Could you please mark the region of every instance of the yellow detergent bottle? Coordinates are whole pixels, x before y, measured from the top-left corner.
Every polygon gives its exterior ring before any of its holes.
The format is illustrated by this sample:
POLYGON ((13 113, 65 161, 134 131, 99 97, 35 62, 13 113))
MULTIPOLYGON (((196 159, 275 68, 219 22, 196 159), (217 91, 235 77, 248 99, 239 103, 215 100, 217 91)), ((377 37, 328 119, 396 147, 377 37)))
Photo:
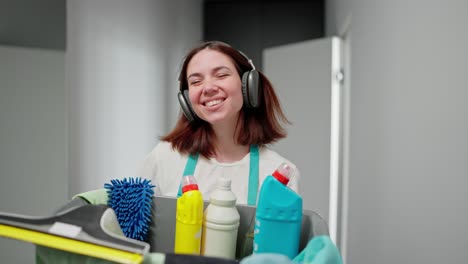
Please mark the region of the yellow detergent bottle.
POLYGON ((176 215, 175 242, 174 253, 200 255, 202 232, 202 227, 204 203, 201 192, 198 189, 197 183, 194 177, 192 175, 183 177, 181 186, 182 188, 182 196, 178 198, 177 202, 176 215))

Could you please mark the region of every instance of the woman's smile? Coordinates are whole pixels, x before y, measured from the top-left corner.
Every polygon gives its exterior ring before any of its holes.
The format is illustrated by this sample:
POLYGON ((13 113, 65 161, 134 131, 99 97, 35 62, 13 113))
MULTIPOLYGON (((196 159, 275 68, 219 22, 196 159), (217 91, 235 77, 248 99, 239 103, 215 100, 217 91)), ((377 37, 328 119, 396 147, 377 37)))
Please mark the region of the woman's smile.
POLYGON ((216 106, 222 103, 223 101, 224 103, 224 99, 214 99, 216 100, 211 100, 204 103, 205 106, 208 107, 216 106))

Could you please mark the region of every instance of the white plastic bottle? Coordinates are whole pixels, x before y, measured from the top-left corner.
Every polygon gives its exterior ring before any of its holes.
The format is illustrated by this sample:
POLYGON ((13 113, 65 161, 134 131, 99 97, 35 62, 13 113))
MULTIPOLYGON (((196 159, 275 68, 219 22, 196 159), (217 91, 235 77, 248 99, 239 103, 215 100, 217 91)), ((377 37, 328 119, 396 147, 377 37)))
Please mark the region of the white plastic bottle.
POLYGON ((231 190, 231 180, 223 177, 219 177, 217 188, 210 197, 210 202, 206 209, 205 209, 203 222, 202 255, 207 256, 219 257, 231 259, 235 259, 237 238, 238 229, 240 221, 240 216, 236 206, 236 196, 231 190))

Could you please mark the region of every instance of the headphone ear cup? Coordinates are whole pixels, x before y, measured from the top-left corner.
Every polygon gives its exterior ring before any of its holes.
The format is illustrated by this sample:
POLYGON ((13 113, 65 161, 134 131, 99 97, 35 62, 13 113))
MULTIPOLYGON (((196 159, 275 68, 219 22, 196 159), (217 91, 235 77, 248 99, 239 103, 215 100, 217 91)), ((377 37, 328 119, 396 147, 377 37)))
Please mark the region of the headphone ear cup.
POLYGON ((251 106, 249 99, 249 87, 248 80, 250 71, 246 71, 248 72, 244 72, 242 76, 242 89, 243 101, 245 105, 245 106, 250 108, 251 106))
POLYGON ((190 122, 194 122, 197 118, 191 106, 190 100, 188 94, 188 90, 178 91, 178 100, 180 105, 183 112, 183 113, 190 122))
POLYGON ((245 72, 242 76, 242 95, 243 93, 244 102, 246 106, 251 108, 255 108, 259 107, 261 97, 260 92, 259 79, 259 75, 258 71, 254 70, 253 70, 245 72))

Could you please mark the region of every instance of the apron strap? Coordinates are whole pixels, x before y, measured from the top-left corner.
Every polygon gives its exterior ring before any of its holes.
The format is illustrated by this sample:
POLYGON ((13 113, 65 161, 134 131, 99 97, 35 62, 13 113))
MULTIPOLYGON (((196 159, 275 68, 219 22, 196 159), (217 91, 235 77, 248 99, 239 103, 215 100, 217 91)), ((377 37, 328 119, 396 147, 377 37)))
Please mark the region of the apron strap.
POLYGON ((248 205, 255 206, 257 201, 257 197, 259 178, 259 153, 258 146, 256 145, 251 145, 250 148, 250 163, 249 174, 248 195, 248 205))
MULTIPOLYGON (((248 196, 247 203, 251 206, 255 206, 257 201, 257 197, 259 178, 259 150, 257 145, 250 145, 250 158, 249 177, 248 192, 248 196)), ((195 168, 197 163, 199 154, 197 153, 195 154, 190 154, 187 161, 184 171, 183 176, 194 175, 195 168)), ((181 185, 179 185, 178 198, 182 195, 181 185)))
MULTIPOLYGON (((195 170, 199 155, 198 153, 194 154, 190 154, 187 161, 183 174, 184 178, 186 176, 192 175, 193 177, 194 175, 195 170)), ((177 197, 178 196, 179 198, 182 194, 182 188, 180 183, 178 193, 177 197)))

